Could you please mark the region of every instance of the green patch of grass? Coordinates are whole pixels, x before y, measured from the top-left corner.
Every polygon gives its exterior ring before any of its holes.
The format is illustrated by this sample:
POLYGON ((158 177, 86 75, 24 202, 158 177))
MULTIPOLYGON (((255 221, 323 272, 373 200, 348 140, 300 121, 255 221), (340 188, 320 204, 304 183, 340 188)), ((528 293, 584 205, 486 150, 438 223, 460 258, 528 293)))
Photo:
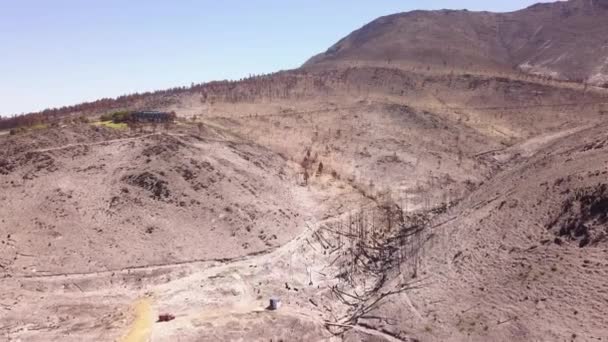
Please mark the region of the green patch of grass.
POLYGON ((176 120, 175 123, 175 125, 180 126, 191 126, 194 124, 190 122, 185 122, 178 120, 176 120))
POLYGON ((108 128, 117 129, 127 129, 128 127, 126 123, 115 123, 111 121, 97 121, 99 122, 94 122, 93 125, 98 126, 103 126, 108 128))
POLYGON ((36 124, 30 127, 31 130, 35 130, 46 129, 50 126, 48 124, 44 124, 40 123, 38 124, 36 124))

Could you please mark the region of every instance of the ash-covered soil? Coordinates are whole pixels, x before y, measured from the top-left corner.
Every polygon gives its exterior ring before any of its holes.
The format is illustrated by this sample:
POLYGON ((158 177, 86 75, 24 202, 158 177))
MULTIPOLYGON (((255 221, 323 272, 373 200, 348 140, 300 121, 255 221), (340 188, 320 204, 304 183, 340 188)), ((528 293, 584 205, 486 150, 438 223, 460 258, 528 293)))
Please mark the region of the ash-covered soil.
POLYGON ((543 106, 532 123, 523 110, 501 122, 500 115, 408 105, 391 97, 333 103, 291 102, 218 104, 205 115, 181 121, 174 127, 125 131, 87 125, 72 125, 0 137, 5 150, 0 154, 0 272, 0 303, 5 314, 5 331, 23 340, 131 340, 135 335, 154 340, 227 340, 247 336, 254 340, 278 339, 346 341, 531 340, 595 339, 603 335, 605 294, 601 284, 605 276, 606 125, 590 126, 599 119, 591 108, 577 126, 570 118, 561 123, 543 106), (274 313, 264 310, 270 297, 282 297, 284 308, 274 313), (177 316, 170 322, 155 322, 164 312, 177 316), (495 134, 496 126, 508 134, 495 134), (457 119, 467 113, 471 120, 457 119))
MULTIPOLYGON (((364 319, 363 323, 398 336, 414 336, 420 340, 483 341, 571 340, 598 341, 605 338, 608 323, 605 304, 608 300, 605 283, 607 268, 606 228, 605 211, 608 154, 603 143, 606 139, 606 125, 600 125, 547 142, 532 152, 530 157, 499 173, 472 193, 458 205, 447 211, 437 225, 426 231, 427 238, 417 277, 424 278, 424 285, 370 311, 369 317, 390 317, 392 320, 364 319), (401 303, 411 303, 411 309, 400 308, 401 303)), ((503 154, 519 155, 530 146, 524 143, 509 150, 494 153, 493 157, 502 160, 511 158, 503 154)))
MULTIPOLYGON (((557 214, 555 220, 549 223, 548 227, 557 235, 556 242, 561 243, 560 238, 564 237, 569 240, 574 240, 578 241, 580 247, 584 247, 588 245, 596 245, 605 242, 608 228, 608 185, 605 183, 599 183, 596 185, 577 189, 565 199, 562 205, 561 212, 557 214)), ((608 171, 598 171, 598 174, 608 175, 608 171)), ((555 182, 560 184, 564 179, 560 179, 555 182)), ((567 192, 573 192, 569 188, 567 192)))
MULTIPOLYGON (((587 341, 603 336, 605 264, 606 136, 598 106, 562 107, 535 106, 529 91, 543 88, 546 103, 576 96, 578 90, 487 78, 458 77, 449 92, 450 78, 427 79, 401 72, 391 76, 390 69, 345 71, 346 78, 371 77, 372 87, 386 87, 365 96, 357 89, 352 97, 337 93, 312 100, 308 98, 202 103, 194 97, 184 97, 180 121, 172 127, 117 130, 83 124, 56 127, 0 137, 3 149, 0 153, 0 303, 5 323, 0 329, 12 337, 30 341, 135 340, 228 340, 246 336, 251 340, 406 341, 567 340, 575 335, 587 341), (396 94, 390 90, 411 76, 416 85, 411 93, 396 94), (266 311, 269 297, 281 297, 285 306, 277 312, 266 311), (155 322, 162 313, 176 316, 171 322, 155 322), (520 106, 504 107, 515 100, 520 106)), ((595 101, 601 93, 587 95, 595 101)))
POLYGON ((306 194, 293 186, 297 178, 290 163, 280 156, 254 144, 208 136, 204 137, 176 132, 130 134, 86 127, 44 130, 33 136, 4 137, 3 145, 8 147, 0 161, 1 182, 0 207, 2 245, 0 257, 3 274, 20 275, 78 273, 120 269, 145 265, 178 263, 195 260, 235 258, 280 246, 301 230, 309 210, 306 194))
POLYGON ((606 91, 586 84, 566 83, 490 70, 449 70, 373 61, 369 63, 311 67, 232 82, 220 82, 127 97, 114 101, 64 108, 56 115, 87 116, 92 120, 111 110, 152 108, 176 112, 180 120, 174 125, 119 130, 86 124, 54 124, 49 128, 0 136, 0 339, 31 341, 215 341, 219 340, 376 341, 597 341, 606 337, 606 279, 607 180, 606 91), (278 311, 266 310, 269 297, 281 297, 284 306, 278 311), (174 317, 168 323, 157 318, 174 317))

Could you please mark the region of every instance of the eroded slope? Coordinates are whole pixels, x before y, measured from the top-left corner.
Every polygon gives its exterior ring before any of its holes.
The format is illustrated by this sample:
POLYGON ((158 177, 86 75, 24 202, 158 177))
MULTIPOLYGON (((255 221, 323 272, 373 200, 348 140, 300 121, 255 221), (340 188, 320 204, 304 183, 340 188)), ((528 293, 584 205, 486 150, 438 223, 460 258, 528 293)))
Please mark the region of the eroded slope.
MULTIPOLYGON (((204 137, 183 133, 152 133, 95 141, 97 128, 81 128, 83 136, 90 135, 90 139, 81 139, 78 143, 12 151, 2 158, 2 205, 0 209, 3 271, 13 275, 24 274, 91 272, 154 264, 168 264, 194 260, 232 258, 261 251, 281 245, 302 229, 309 201, 295 184, 296 178, 288 161, 260 146, 208 134, 204 137)), ((53 135, 57 130, 37 132, 38 136, 53 135)))
MULTIPOLYGON (((602 125, 560 138, 540 147, 530 159, 512 160, 516 165, 487 182, 445 216, 442 224, 427 231, 428 237, 422 264, 425 286, 409 292, 407 298, 402 296, 400 301, 411 301, 414 308, 405 312, 397 308, 399 300, 374 310, 372 315, 400 317, 400 324, 390 326, 374 320, 364 321, 378 328, 426 340, 463 340, 482 341, 600 339, 605 336, 605 304, 608 298, 604 280, 606 276, 606 246, 605 191, 608 171, 606 167, 606 126, 602 125)), ((515 148, 495 155, 502 158, 517 156, 521 153, 515 148)))

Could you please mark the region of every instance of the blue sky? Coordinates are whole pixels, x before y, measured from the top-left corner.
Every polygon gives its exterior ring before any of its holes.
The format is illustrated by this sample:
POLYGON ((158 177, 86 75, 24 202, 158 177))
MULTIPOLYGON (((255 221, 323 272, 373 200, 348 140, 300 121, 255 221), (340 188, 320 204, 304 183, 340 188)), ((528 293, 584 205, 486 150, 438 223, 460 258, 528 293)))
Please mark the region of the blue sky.
POLYGON ((442 1, 340 0, 226 0, 222 1, 196 0, 96 0, 0 0, 0 115, 26 112, 140 91, 159 89, 218 79, 237 79, 244 76, 298 67, 309 57, 326 49, 342 37, 379 16, 417 9, 459 9, 499 11, 517 10, 537 2, 532 0, 510 0, 496 1, 478 0, 442 1))

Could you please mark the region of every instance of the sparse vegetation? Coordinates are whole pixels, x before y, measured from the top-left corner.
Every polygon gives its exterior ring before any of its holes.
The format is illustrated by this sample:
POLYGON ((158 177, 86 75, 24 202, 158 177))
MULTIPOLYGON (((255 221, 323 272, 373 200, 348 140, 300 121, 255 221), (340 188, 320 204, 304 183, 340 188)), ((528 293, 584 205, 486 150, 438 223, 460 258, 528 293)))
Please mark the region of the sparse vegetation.
POLYGON ((40 130, 49 128, 49 124, 43 123, 38 123, 30 127, 30 129, 35 130, 40 130))
POLYGON ((127 124, 125 123, 116 123, 112 121, 99 121, 92 124, 96 126, 101 126, 113 129, 117 129, 122 130, 127 129, 129 128, 127 124))
POLYGON ((26 132, 27 131, 26 129, 22 127, 20 127, 16 128, 10 129, 10 135, 15 135, 26 132))
POLYGON ((89 118, 83 115, 82 115, 78 117, 76 121, 79 123, 81 123, 86 124, 90 122, 89 118))
POLYGON ((100 116, 99 120, 102 122, 106 122, 110 121, 116 124, 123 123, 130 121, 131 113, 131 111, 126 111, 122 110, 124 111, 118 111, 104 114, 100 116))
POLYGON ((608 235, 608 185, 604 184, 598 184, 598 186, 578 189, 565 200, 560 211, 551 222, 548 223, 547 228, 551 230, 560 237, 566 237, 577 241, 580 247, 584 247, 590 244, 594 245, 605 240, 608 235))
MULTIPOLYGON (((12 128, 0 150, 0 273, 12 281, 0 282, 0 305, 8 339, 62 340, 68 332, 74 341, 119 336, 127 325, 131 300, 143 294, 144 316, 155 317, 158 310, 174 310, 177 324, 165 324, 157 337, 176 341, 185 334, 199 340, 261 339, 286 340, 367 340, 414 341, 419 338, 454 340, 567 340, 575 326, 581 340, 604 335, 605 244, 608 236, 607 135, 602 115, 606 93, 587 84, 575 84, 503 69, 481 70, 472 44, 485 35, 480 24, 466 28, 468 56, 460 68, 449 57, 461 52, 456 44, 441 44, 449 54, 408 64, 400 60, 400 45, 390 40, 390 55, 377 60, 341 60, 342 49, 334 49, 331 63, 272 74, 132 95, 0 120, 0 127, 12 128), (141 107, 180 111, 180 124, 142 124, 141 107), (271 294, 283 297, 286 314, 259 312, 271 294)), ((355 33, 363 33, 353 46, 363 46, 389 29, 396 16, 383 17, 381 32, 368 25, 355 33)), ((464 17, 463 12, 413 13, 405 24, 464 17)), ((424 41, 408 40, 407 49, 424 41)))

